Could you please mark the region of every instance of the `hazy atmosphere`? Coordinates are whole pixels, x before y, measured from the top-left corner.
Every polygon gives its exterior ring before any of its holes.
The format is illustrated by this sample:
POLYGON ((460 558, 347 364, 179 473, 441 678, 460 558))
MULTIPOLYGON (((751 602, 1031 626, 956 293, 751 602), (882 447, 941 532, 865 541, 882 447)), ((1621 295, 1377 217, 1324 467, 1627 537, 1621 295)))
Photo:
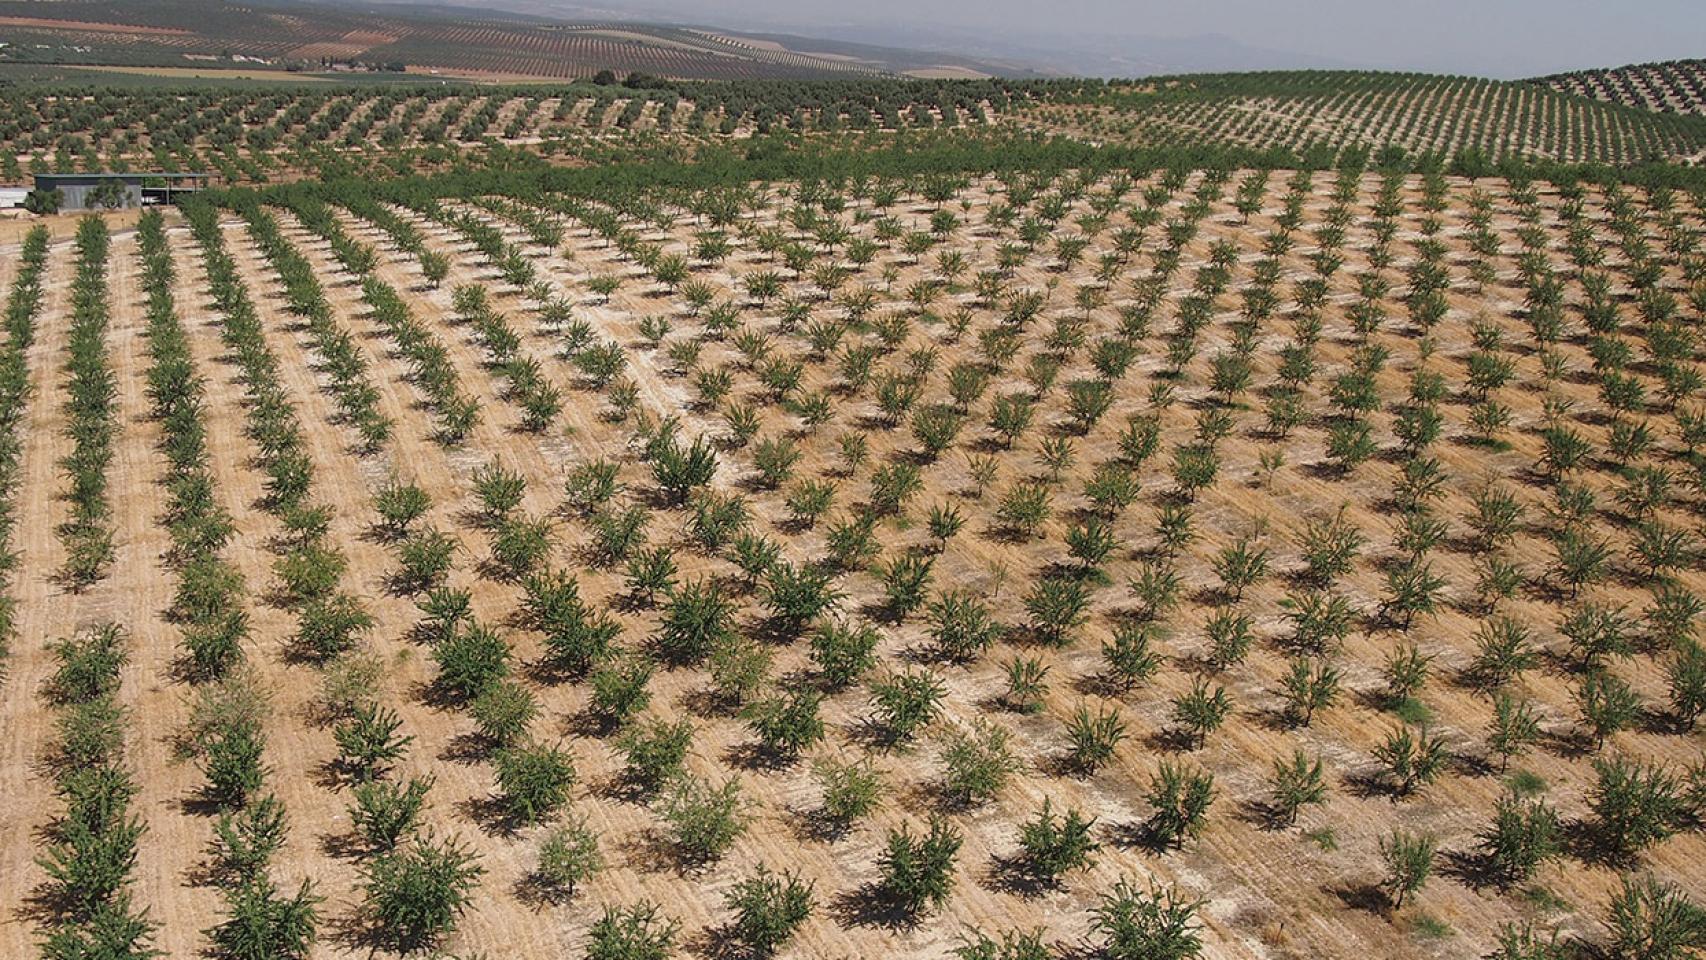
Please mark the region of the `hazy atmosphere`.
POLYGON ((855 5, 829 0, 729 0, 711 5, 691 0, 620 0, 596 7, 545 0, 500 0, 499 6, 572 15, 596 8, 632 15, 653 15, 729 28, 769 29, 834 39, 937 48, 946 52, 1033 59, 1056 71, 1127 75, 1183 70, 1270 69, 1340 66, 1471 74, 1509 79, 1581 68, 1696 56, 1706 40, 1706 4, 1684 0, 1635 0, 1621 4, 1575 0, 1442 0, 1424 5, 1327 0, 1282 3, 1254 0, 1162 3, 1127 0, 1061 0, 1049 3, 1007 0, 873 0, 855 5))

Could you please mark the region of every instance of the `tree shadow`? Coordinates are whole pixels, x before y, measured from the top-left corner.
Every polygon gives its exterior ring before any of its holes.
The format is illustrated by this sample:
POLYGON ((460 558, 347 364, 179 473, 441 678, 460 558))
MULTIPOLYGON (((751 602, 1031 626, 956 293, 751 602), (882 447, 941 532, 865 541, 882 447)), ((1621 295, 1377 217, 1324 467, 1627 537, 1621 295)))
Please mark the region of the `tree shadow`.
POLYGON ((455 806, 461 814, 476 825, 488 836, 496 838, 513 839, 524 823, 508 806, 501 797, 493 795, 471 797, 460 801, 455 806))
POLYGON ((798 764, 801 756, 795 752, 779 749, 758 740, 752 740, 728 746, 723 753, 722 760, 747 772, 774 772, 792 768, 798 764))
POLYGON ((1021 855, 993 856, 981 884, 992 891, 1013 895, 1026 900, 1032 900, 1064 887, 1059 878, 1051 877, 1039 873, 1029 859, 1021 855))
POLYGON ((1346 882, 1338 885, 1328 887, 1327 891, 1335 896, 1347 907, 1380 916, 1388 915, 1393 905, 1385 891, 1375 884, 1363 882, 1346 882))
POLYGON ((882 884, 872 881, 843 893, 830 904, 829 915, 842 927, 853 926, 894 930, 907 930, 917 928, 921 918, 894 897, 882 884))
POLYGON ((517 879, 511 888, 511 894, 516 900, 536 913, 541 912, 547 908, 561 906, 570 902, 575 898, 577 891, 572 888, 565 889, 546 880, 538 871, 534 869, 517 879))
POLYGON ((1493 857, 1478 850, 1442 851, 1439 871, 1440 875, 1457 880, 1476 892, 1491 888, 1506 892, 1516 885, 1517 880, 1498 869, 1493 857))

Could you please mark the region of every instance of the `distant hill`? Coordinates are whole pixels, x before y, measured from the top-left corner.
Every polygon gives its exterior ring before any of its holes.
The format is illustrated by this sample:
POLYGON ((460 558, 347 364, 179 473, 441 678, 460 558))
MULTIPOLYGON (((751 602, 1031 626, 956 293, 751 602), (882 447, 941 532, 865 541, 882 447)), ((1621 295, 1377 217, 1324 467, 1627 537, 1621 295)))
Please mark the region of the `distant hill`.
POLYGON ((1560 91, 1582 95, 1603 101, 1665 113, 1706 115, 1706 59, 1690 59, 1631 65, 1616 68, 1583 70, 1538 78, 1532 81, 1560 91))
POLYGON ((567 22, 520 14, 437 6, 264 0, 260 3, 213 0, 0 0, 0 62, 249 69, 261 65, 302 69, 355 68, 512 78, 585 79, 607 69, 620 76, 634 71, 668 78, 717 80, 858 78, 902 74, 979 77, 1010 70, 1007 66, 873 46, 837 44, 794 37, 747 37, 717 30, 610 20, 567 22))

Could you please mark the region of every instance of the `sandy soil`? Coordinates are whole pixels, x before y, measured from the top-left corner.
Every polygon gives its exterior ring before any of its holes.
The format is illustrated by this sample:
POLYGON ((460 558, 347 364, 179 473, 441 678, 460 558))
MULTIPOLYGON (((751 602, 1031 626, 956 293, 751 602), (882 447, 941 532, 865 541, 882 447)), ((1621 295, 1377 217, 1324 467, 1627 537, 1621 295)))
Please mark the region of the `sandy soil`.
MULTIPOLYGON (((1163 421, 1165 447, 1144 469, 1145 493, 1116 523, 1121 544, 1082 636, 1064 649, 1031 646, 1016 635, 970 666, 931 665, 948 686, 942 730, 986 719, 1010 728, 1023 769, 993 803, 949 815, 966 836, 950 903, 915 927, 883 925, 858 909, 886 831, 936 806, 937 748, 874 754, 893 792, 883 812, 833 843, 806 829, 819 797, 806 765, 755 765, 744 722, 704 705, 704 669, 661 670, 653 681, 653 714, 695 723, 694 774, 740 778, 755 820, 725 860, 709 869, 679 869, 660 844, 656 814, 612 788, 622 763, 609 741, 578 724, 587 686, 521 675, 544 707, 536 735, 564 742, 581 773, 575 806, 597 830, 609 867, 567 903, 549 907, 519 896, 542 828, 506 833, 481 812, 494 787, 490 759, 470 749, 471 719, 422 695, 434 668, 409 637, 414 604, 387 591, 391 552, 370 536, 369 490, 395 473, 433 492, 432 522, 463 545, 453 582, 471 587, 482 620, 502 624, 518 605, 517 587, 480 575, 488 539, 468 521, 472 470, 495 459, 529 477, 526 512, 553 512, 569 466, 598 455, 618 459, 632 496, 651 486, 622 425, 610 423, 525 301, 453 230, 409 215, 454 267, 442 290, 425 290, 419 269, 370 226, 345 215, 345 229, 382 250, 378 272, 449 348, 463 389, 483 399, 481 423, 460 449, 435 443, 431 413, 325 244, 284 216, 285 231, 315 266, 338 318, 360 341, 396 435, 380 454, 358 457, 326 391, 309 339, 285 313, 275 277, 235 220, 224 233, 266 324, 315 458, 317 494, 336 508, 332 531, 379 623, 369 642, 388 665, 384 696, 416 739, 401 774, 435 774, 431 821, 477 850, 488 873, 451 948, 526 957, 574 956, 603 907, 649 897, 680 921, 690 955, 712 955, 725 891, 758 863, 795 869, 815 882, 820 907, 786 957, 948 956, 964 930, 1043 927, 1051 943, 1081 946, 1097 899, 1122 876, 1153 877, 1201 897, 1206 957, 1476 957, 1490 951, 1500 923, 1525 919, 1592 934, 1617 872, 1576 858, 1544 868, 1537 881, 1563 908, 1469 884, 1448 866, 1396 918, 1377 908, 1377 839, 1396 826, 1436 833, 1448 855, 1469 850, 1489 819, 1502 782, 1479 765, 1490 706, 1453 679, 1474 654, 1474 550, 1453 539, 1432 554, 1452 602, 1408 633, 1436 665, 1422 700, 1460 760, 1442 781, 1401 802, 1358 786, 1376 766, 1372 750, 1398 722, 1376 703, 1382 661, 1400 638, 1391 629, 1356 630, 1339 658, 1349 696, 1301 730, 1274 722, 1286 659, 1268 640, 1284 636, 1282 576, 1250 588, 1241 602, 1261 638, 1247 660, 1217 675, 1236 711, 1203 749, 1181 754, 1167 741, 1171 704, 1201 668, 1213 553, 1264 520, 1277 571, 1294 570, 1302 524, 1343 504, 1369 544, 1341 591, 1364 611, 1378 606, 1395 520, 1384 504, 1398 467, 1378 457, 1343 477, 1320 468, 1326 429, 1318 419, 1282 443, 1263 438, 1256 392, 1235 413, 1218 483, 1197 504, 1198 539, 1179 561, 1189 598, 1168 621, 1156 681, 1118 699, 1098 690, 1099 644, 1131 599, 1123 585, 1151 544, 1167 478, 1167 446, 1190 439, 1209 373, 1287 187, 1277 174, 1262 212, 1243 225, 1226 198, 1215 205, 1168 287, 1176 304, 1217 239, 1239 246, 1232 281, 1163 421), (472 332, 454 323, 451 289, 480 282, 568 398, 563 418, 543 436, 526 435, 472 332), (1096 815, 1103 847, 1093 867, 1035 895, 1006 884, 998 864, 1044 799, 1096 815), (1200 840, 1161 855, 1130 840, 1150 811, 1142 794, 1162 758, 1213 771, 1219 796, 1200 840), (1256 813, 1272 760, 1297 746, 1326 759, 1330 801, 1290 830, 1267 830, 1256 813), (1091 778, 1059 774, 1065 721, 1080 704, 1117 706, 1131 728, 1113 763, 1091 778), (1050 667, 1051 689, 1036 717, 999 708, 1006 659, 1037 655, 1050 667), (1286 459, 1268 486, 1257 482, 1258 454, 1279 447, 1286 459), (1414 932, 1423 913, 1450 927, 1442 940, 1414 932), (1331 831, 1331 850, 1303 831, 1331 831)), ((200 776, 166 752, 186 710, 168 669, 176 637, 158 618, 171 586, 156 557, 167 540, 152 514, 162 464, 146 414, 134 241, 123 235, 114 243, 112 352, 125 428, 113 465, 120 558, 102 585, 73 598, 50 583, 61 551, 50 522, 21 526, 20 633, 0 714, 8 817, 0 826, 0 903, 21 903, 40 880, 32 837, 54 810, 48 782, 33 765, 51 735, 51 717, 35 692, 50 666, 44 644, 78 621, 111 616, 132 626, 133 656, 123 692, 137 719, 128 749, 146 790, 137 808, 149 825, 136 893, 163 924, 157 944, 171 956, 193 955, 219 908, 214 890, 189 883, 212 823, 188 805, 200 776)), ((174 230, 179 300, 205 378, 219 492, 243 534, 227 553, 252 585, 253 667, 273 698, 267 759, 294 831, 273 872, 287 881, 312 875, 327 899, 322 957, 360 957, 367 949, 340 933, 358 895, 358 863, 342 850, 349 792, 325 774, 336 747, 313 713, 316 671, 281 656, 293 617, 264 603, 276 521, 254 507, 261 485, 242 426, 243 393, 204 298, 199 260, 182 228, 174 230)), ((1080 351, 1039 405, 1038 425, 999 459, 1001 476, 981 501, 970 494, 966 454, 979 448, 993 395, 1021 388, 1018 372, 1090 274, 1127 214, 1117 212, 1077 266, 1061 275, 1041 250, 1016 271, 1010 287, 1053 291, 1011 372, 977 403, 956 448, 925 467, 912 523, 881 528, 884 556, 927 541, 920 515, 932 503, 955 503, 971 520, 934 563, 934 584, 981 591, 1006 623, 1023 624, 1027 584, 1063 556, 1068 509, 1161 369, 1172 311, 1164 305, 1110 412, 1078 445, 1040 538, 1014 543, 990 529, 994 501, 1010 482, 1038 472, 1037 446, 1064 417, 1064 384, 1091 369, 1080 351)), ((1430 364, 1454 387, 1436 454, 1453 479, 1438 509, 1460 535, 1471 492, 1488 478, 1508 482, 1538 521, 1549 495, 1521 479, 1540 451, 1540 363, 1525 341, 1516 211, 1501 183, 1481 182, 1497 199, 1498 282, 1480 291, 1467 276, 1465 182, 1442 217, 1453 284, 1430 364), (1516 413, 1505 452, 1463 444, 1468 408, 1461 398, 1470 319, 1480 314, 1504 327, 1519 374, 1500 396, 1516 413)), ((646 411, 682 415, 687 432, 723 432, 718 414, 689 408, 695 390, 637 331, 642 317, 670 316, 676 342, 700 329, 681 296, 662 293, 614 249, 573 222, 560 249, 527 248, 544 280, 604 337, 623 344, 646 411), (585 281, 612 272, 626 280, 608 304, 596 302, 585 281)), ((910 429, 876 426, 870 390, 836 400, 834 421, 809 434, 778 407, 761 405, 758 381, 730 342, 705 341, 699 364, 731 370, 738 395, 761 409, 761 436, 795 432, 803 454, 795 476, 840 478, 836 439, 853 430, 869 436, 871 460, 839 485, 837 515, 866 496, 873 467, 912 456, 910 429)), ((37 346, 22 493, 26 517, 59 517, 62 395, 58 388, 72 253, 58 232, 37 346)), ((1514 766, 1540 773, 1566 821, 1585 816, 1591 756, 1576 744, 1572 681, 1551 665, 1520 681, 1543 715, 1548 741, 1514 766)), ((1354 207, 1344 268, 1335 276, 1308 407, 1325 415, 1327 386, 1355 347, 1346 313, 1367 263, 1375 179, 1368 178, 1354 207)), ((1419 183, 1407 186, 1380 343, 1392 351, 1381 394, 1395 405, 1421 355, 1399 299, 1421 220, 1419 183)), ((945 370, 978 354, 976 333, 1000 320, 969 291, 945 294, 933 309, 972 308, 973 328, 963 340, 921 323, 883 366, 898 369, 910 348, 941 350, 921 403, 946 398, 945 370)), ((632 644, 652 633, 658 614, 620 608, 621 572, 586 565, 584 524, 561 518, 552 563, 575 571, 589 600, 610 606, 632 644)), ((726 451, 718 485, 747 494, 758 526, 797 558, 822 555, 824 531, 789 528, 782 492, 750 488, 751 451, 726 451)), ((997 185, 979 182, 962 196, 971 207, 946 245, 966 254, 968 279, 993 263, 1002 233, 981 223, 997 185)), ((850 283, 879 290, 878 315, 903 309, 906 289, 936 269, 886 249, 850 283)), ((1606 749, 1682 766, 1701 757, 1701 739, 1647 726, 1615 735, 1606 749)), ((1698 892, 1706 843, 1688 832, 1647 853, 1643 868, 1698 892)), ((865 695, 856 688, 825 700, 831 742, 811 754, 861 753, 865 695)), ((649 542, 676 544, 684 574, 732 575, 732 564, 688 547, 682 511, 656 510, 649 542)), ((1110 332, 1159 241, 1156 227, 1108 302, 1089 311, 1091 335, 1110 332)), ((732 258, 692 273, 730 299, 738 276, 775 265, 737 237, 732 258)), ((923 658, 928 626, 917 615, 881 627, 887 667, 923 658)), ((1508 605, 1552 649, 1563 604, 1536 588, 1508 605)), ((1591 379, 1564 380, 1577 428, 1603 446, 1607 429, 1591 379)), ((1284 309, 1259 330, 1255 386, 1271 383, 1290 324, 1284 309)), ((1651 706, 1665 702, 1661 663, 1648 654, 1615 664, 1651 706)), ((1540 523, 1520 534, 1511 553, 1537 579, 1553 559, 1540 523)), ((27 954, 35 921, 26 909, 0 916, 0 955, 27 954)), ((847 612, 870 617, 882 594, 877 580, 861 571, 844 579, 847 612)), ((669 228, 631 224, 675 253, 691 250, 695 217, 679 210, 669 228)), ((1281 293, 1310 272, 1308 226, 1282 261, 1281 293)), ((1590 593, 1638 611, 1646 591, 1615 577, 1590 593)), ((804 643, 775 648, 775 676, 785 683, 809 664, 804 643)), ((1567 267, 1554 193, 1541 196, 1554 266, 1567 267)), ((1665 519, 1696 530, 1699 492, 1683 491, 1665 519)), ((1316 176, 1304 221, 1314 225, 1330 203, 1331 175, 1316 176)), ((834 388, 834 360, 807 363, 806 390, 834 388)), ((892 211, 910 229, 927 229, 931 208, 919 201, 892 211)), ((744 306, 750 328, 773 330, 780 307, 744 306)), ((540 653, 535 634, 509 630, 521 662, 540 653)), ((1606 508, 1596 531, 1621 547, 1628 537, 1606 508)), ((1610 505, 1615 477, 1597 469, 1584 477, 1610 505)), ((790 204, 772 194, 756 220, 775 224, 790 204)), ((1592 369, 1582 342, 1563 345, 1574 370, 1592 369)), ((803 341, 773 334, 775 351, 805 357, 803 341)), ((1371 417, 1383 445, 1392 445, 1390 409, 1371 417)), ((757 599, 742 593, 743 623, 758 618, 757 599)), ((1172 217, 1190 196, 1194 179, 1165 208, 1172 217)), ((525 247, 519 226, 484 214, 525 247)), ((1680 580, 1698 593, 1706 580, 1692 568, 1680 580)), ((839 316, 835 304, 814 303, 813 317, 839 316)))

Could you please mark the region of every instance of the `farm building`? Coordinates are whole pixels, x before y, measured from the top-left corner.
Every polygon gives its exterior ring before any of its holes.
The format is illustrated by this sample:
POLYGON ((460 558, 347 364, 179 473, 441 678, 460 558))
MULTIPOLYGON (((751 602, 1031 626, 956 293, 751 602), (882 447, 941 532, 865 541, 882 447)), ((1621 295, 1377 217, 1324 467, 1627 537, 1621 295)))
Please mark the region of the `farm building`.
POLYGON ((27 188, 0 187, 0 209, 12 209, 22 207, 29 192, 27 188))
POLYGON ((174 195, 196 191, 205 186, 212 174, 198 172, 136 172, 132 173, 70 173, 36 174, 35 190, 43 193, 57 191, 60 196, 59 209, 67 211, 129 207, 171 202, 174 195))

